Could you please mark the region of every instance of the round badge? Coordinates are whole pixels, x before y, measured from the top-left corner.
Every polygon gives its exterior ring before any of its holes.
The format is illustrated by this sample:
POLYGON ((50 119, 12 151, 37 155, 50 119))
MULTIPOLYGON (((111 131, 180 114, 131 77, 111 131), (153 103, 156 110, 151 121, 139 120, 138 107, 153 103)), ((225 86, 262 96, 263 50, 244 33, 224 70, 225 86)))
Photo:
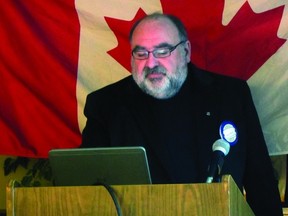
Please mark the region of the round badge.
POLYGON ((238 140, 238 136, 236 127, 233 122, 229 121, 223 121, 220 126, 219 131, 221 139, 222 139, 226 141, 232 146, 236 144, 238 140))

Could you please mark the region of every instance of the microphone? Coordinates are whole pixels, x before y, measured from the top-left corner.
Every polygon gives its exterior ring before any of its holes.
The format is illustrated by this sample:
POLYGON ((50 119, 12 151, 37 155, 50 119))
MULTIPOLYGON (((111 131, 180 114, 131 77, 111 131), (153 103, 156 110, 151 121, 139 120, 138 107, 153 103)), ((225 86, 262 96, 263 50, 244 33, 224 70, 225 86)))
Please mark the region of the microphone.
POLYGON ((226 141, 222 139, 219 139, 215 141, 212 147, 213 154, 212 157, 210 165, 208 168, 208 176, 206 182, 207 183, 212 183, 214 179, 216 182, 220 182, 220 178, 219 177, 221 173, 222 167, 224 163, 224 158, 229 152, 230 148, 230 144, 226 141), (216 181, 215 179, 216 177, 216 181))

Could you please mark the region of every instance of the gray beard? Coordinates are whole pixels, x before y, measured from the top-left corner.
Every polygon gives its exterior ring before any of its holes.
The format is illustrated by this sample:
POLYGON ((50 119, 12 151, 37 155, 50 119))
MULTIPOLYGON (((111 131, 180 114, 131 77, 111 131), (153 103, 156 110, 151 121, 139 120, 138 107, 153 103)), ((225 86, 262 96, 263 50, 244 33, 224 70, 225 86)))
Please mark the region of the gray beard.
MULTIPOLYGON (((153 83, 153 79, 148 81, 145 79, 142 83, 138 80, 136 75, 133 75, 136 73, 132 73, 133 77, 134 80, 141 90, 145 93, 155 98, 160 99, 167 99, 172 97, 178 93, 183 84, 187 77, 187 70, 186 66, 185 68, 179 68, 179 69, 175 75, 167 77, 164 78, 169 80, 168 81, 167 85, 163 88, 159 88, 155 86, 153 87, 152 88, 150 83, 150 87, 146 82, 147 82, 153 83)), ((156 67, 151 69, 147 68, 144 73, 146 78, 149 74, 154 73, 161 73, 165 75, 166 75, 166 71, 161 67, 156 67)))

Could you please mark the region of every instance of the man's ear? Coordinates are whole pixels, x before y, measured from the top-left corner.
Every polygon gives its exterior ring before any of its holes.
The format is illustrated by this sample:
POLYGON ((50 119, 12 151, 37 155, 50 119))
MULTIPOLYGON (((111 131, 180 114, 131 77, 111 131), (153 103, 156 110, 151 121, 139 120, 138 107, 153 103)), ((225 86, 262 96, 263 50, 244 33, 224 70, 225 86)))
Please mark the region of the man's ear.
POLYGON ((187 40, 185 44, 184 51, 185 49, 185 54, 187 63, 189 63, 191 59, 191 44, 189 40, 187 40))

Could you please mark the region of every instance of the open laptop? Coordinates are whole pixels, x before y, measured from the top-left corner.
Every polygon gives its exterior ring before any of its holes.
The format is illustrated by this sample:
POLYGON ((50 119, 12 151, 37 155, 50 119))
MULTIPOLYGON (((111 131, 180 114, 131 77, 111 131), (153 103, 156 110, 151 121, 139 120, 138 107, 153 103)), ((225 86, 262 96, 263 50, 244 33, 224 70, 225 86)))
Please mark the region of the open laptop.
POLYGON ((151 180, 145 148, 138 146, 136 147, 118 147, 96 148, 59 149, 54 149, 49 152, 49 159, 56 186, 78 186, 103 184, 114 185, 148 184, 152 184, 151 180))

